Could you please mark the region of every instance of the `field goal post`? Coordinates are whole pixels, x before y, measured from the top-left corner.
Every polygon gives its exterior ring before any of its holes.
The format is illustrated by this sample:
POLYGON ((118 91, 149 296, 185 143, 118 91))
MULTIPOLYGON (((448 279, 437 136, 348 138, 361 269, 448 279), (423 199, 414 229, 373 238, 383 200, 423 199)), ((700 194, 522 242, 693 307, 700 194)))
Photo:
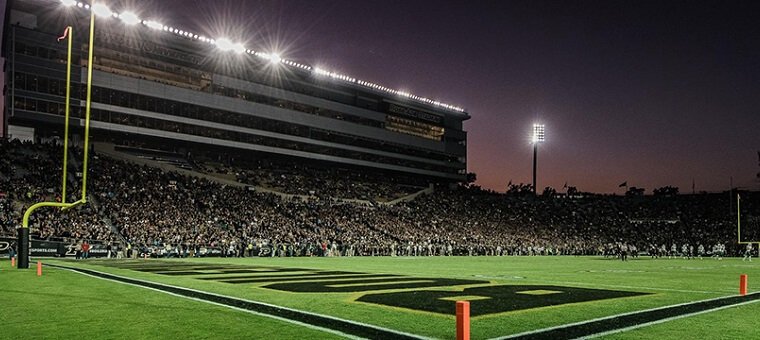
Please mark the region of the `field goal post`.
MULTIPOLYGON (((66 95, 63 160, 62 189, 61 202, 39 202, 29 207, 24 214, 21 227, 17 229, 18 233, 18 260, 17 269, 29 269, 29 264, 30 246, 29 218, 34 211, 43 207, 52 207, 61 208, 61 210, 67 210, 78 206, 87 203, 86 189, 88 169, 89 135, 91 100, 91 94, 93 55, 95 13, 91 9, 90 14, 89 45, 87 71, 86 104, 85 115, 84 140, 81 198, 75 202, 67 203, 66 198, 67 165, 68 157, 68 143, 70 108, 71 74, 71 62, 73 35, 73 30, 72 26, 67 26, 63 36, 57 40, 67 39, 68 45, 68 50, 66 76, 66 95)), ((95 0, 91 0, 91 6, 94 5, 95 0)))
MULTIPOLYGON (((757 244, 758 248, 755 249, 760 250, 760 240, 742 240, 742 234, 741 230, 742 226, 741 215, 741 196, 738 192, 736 197, 737 215, 737 243, 741 245, 752 244, 757 244)), ((753 230, 755 233, 760 232, 760 230, 753 230)), ((752 226, 756 228, 759 226, 752 226)))

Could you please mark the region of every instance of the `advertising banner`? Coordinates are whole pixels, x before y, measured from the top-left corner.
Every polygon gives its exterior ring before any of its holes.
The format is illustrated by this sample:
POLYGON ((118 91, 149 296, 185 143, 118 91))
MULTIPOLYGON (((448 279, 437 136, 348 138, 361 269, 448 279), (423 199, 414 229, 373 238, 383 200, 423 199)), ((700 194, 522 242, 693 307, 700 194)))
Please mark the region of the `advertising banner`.
POLYGON ((15 243, 15 239, 10 237, 0 237, 0 257, 7 257, 10 249, 11 244, 15 243))
MULTIPOLYGON (((75 257, 76 253, 76 243, 74 242, 49 241, 32 239, 30 243, 30 256, 35 257, 75 257)), ((0 237, 0 257, 7 257, 11 246, 16 244, 17 240, 12 237, 0 237)), ((107 245, 96 243, 91 244, 90 257, 107 257, 107 245)))

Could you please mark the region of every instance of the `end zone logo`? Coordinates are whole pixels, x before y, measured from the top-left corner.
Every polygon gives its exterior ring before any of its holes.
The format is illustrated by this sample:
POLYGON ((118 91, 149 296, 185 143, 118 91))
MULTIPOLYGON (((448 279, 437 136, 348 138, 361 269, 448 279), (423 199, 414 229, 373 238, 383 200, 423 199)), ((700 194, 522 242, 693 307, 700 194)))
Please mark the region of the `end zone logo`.
POLYGON ((454 314, 454 302, 461 299, 469 300, 472 306, 473 316, 485 315, 543 307, 635 296, 649 294, 637 292, 544 285, 511 285, 495 284, 484 280, 418 277, 389 274, 385 274, 260 266, 244 266, 201 264, 170 264, 157 262, 151 263, 109 263, 104 265, 170 276, 187 276, 202 275, 196 279, 214 281, 237 285, 248 284, 262 284, 263 288, 294 293, 363 293, 353 301, 444 314, 454 314), (457 286, 471 286, 458 290, 451 289, 457 286), (381 292, 401 289, 405 291, 381 292))

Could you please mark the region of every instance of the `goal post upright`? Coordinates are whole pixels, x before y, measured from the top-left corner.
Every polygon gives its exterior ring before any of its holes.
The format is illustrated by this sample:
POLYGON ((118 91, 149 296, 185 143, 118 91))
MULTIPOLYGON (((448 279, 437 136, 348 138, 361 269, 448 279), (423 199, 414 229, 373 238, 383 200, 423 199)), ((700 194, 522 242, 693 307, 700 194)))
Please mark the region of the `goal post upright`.
POLYGON ((65 33, 69 36, 67 41, 68 47, 66 77, 66 95, 65 99, 66 103, 65 108, 64 135, 63 165, 62 170, 62 188, 61 203, 66 203, 67 189, 66 190, 67 180, 67 170, 68 148, 69 121, 70 115, 70 101, 71 67, 71 60, 73 36, 73 31, 71 26, 67 26, 65 33))
POLYGON ((740 209, 740 195, 741 194, 737 193, 737 205, 736 203, 737 209, 737 236, 738 244, 744 244, 741 240, 741 236, 740 209))
MULTIPOLYGON (((92 78, 93 64, 94 42, 95 18, 95 11, 91 9, 90 14, 89 41, 88 46, 88 54, 87 77, 85 118, 84 139, 84 144, 82 180, 82 190, 81 203, 87 203, 86 197, 88 166, 89 136, 90 115, 91 109, 92 78)), ((91 0, 91 6, 95 6, 95 0, 91 0)))
POLYGON ((737 201, 736 199, 737 205, 737 243, 741 245, 752 244, 757 244, 758 246, 757 250, 758 248, 760 251, 760 240, 756 240, 742 241, 741 234, 741 219, 740 204, 741 198, 739 193, 737 193, 737 201))
MULTIPOLYGON (((61 210, 67 210, 86 203, 89 148, 89 134, 91 103, 94 31, 95 21, 95 13, 91 9, 90 13, 89 42, 88 50, 87 77, 85 118, 84 135, 84 149, 83 160, 81 198, 74 202, 66 203, 66 183, 67 177, 68 143, 69 121, 70 116, 71 62, 73 35, 73 27, 67 26, 66 31, 68 34, 68 50, 66 80, 66 100, 64 130, 64 148, 61 202, 39 202, 31 206, 26 210, 22 220, 22 225, 18 230, 18 269, 29 269, 29 244, 30 240, 29 223, 29 218, 34 211, 43 207, 50 207, 61 208, 61 210)), ((90 6, 94 5, 95 0, 92 0, 90 6)))

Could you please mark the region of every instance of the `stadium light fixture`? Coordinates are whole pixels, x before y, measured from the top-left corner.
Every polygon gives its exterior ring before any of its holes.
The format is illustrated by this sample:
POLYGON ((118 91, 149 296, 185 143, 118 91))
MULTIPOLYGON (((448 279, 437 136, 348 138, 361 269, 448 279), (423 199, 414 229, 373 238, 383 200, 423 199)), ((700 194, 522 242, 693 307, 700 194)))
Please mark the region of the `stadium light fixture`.
POLYGON ((228 39, 224 38, 220 38, 215 40, 215 45, 220 49, 225 51, 234 49, 233 45, 235 45, 228 39))
POLYGON ((533 186, 534 194, 537 194, 537 154, 538 144, 545 141, 545 126, 542 124, 533 124, 533 135, 532 140, 534 148, 533 167, 533 186))
POLYGON ((232 51, 236 52, 241 53, 245 51, 245 47, 241 44, 239 43, 234 43, 230 40, 227 38, 219 38, 214 41, 215 45, 220 49, 224 51, 232 51))
POLYGON ((266 56, 272 63, 279 64, 282 60, 282 59, 278 53, 270 53, 266 56))
POLYGON ((232 51, 233 51, 240 54, 244 53, 246 48, 244 46, 242 43, 234 43, 233 46, 232 51))
POLYGON ((137 16, 136 14, 132 12, 127 11, 120 14, 119 13, 119 18, 127 25, 131 25, 129 26, 135 25, 141 22, 141 21, 137 16))
POLYGON ((164 25, 156 21, 145 21, 144 24, 148 27, 152 29, 161 30, 163 29, 164 25))
POLYGON ((94 4, 96 5, 92 6, 92 10, 97 16, 108 17, 113 15, 113 13, 106 5, 100 4, 94 4))
POLYGON ((131 12, 125 12, 120 14, 112 11, 105 5, 101 4, 97 4, 91 8, 90 4, 74 0, 60 0, 63 5, 68 6, 75 6, 86 10, 90 10, 98 16, 103 17, 112 17, 121 19, 126 25, 133 25, 141 23, 149 28, 175 34, 184 37, 215 45, 223 51, 233 51, 241 54, 246 53, 268 60, 273 63, 278 64, 284 64, 291 67, 294 67, 313 72, 319 76, 326 76, 334 80, 346 82, 366 87, 374 90, 401 96, 430 105, 457 112, 465 112, 464 108, 448 104, 435 100, 409 93, 411 92, 396 90, 374 83, 357 79, 349 76, 288 60, 282 59, 278 53, 264 53, 246 49, 242 43, 235 43, 226 38, 221 38, 216 40, 172 27, 166 26, 156 21, 145 21, 141 20, 131 12))
POLYGON ((532 142, 535 143, 544 142, 545 140, 545 126, 542 124, 534 124, 533 127, 533 133, 532 142))

